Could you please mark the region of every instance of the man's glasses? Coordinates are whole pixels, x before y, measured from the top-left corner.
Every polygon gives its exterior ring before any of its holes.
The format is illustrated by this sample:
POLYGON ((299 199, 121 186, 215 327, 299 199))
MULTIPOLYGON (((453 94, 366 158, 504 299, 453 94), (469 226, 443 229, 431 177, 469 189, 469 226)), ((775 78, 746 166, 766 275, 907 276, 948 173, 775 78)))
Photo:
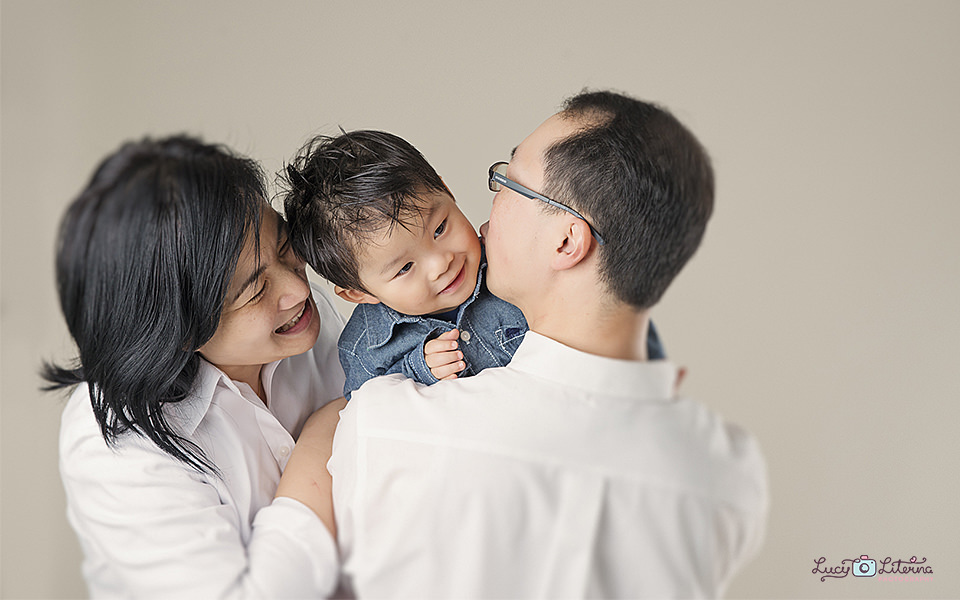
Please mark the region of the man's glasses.
POLYGON ((506 187, 528 198, 542 201, 550 205, 565 211, 584 221, 588 226, 593 236, 601 246, 606 242, 596 229, 579 212, 564 204, 546 197, 506 177, 508 162, 497 162, 490 167, 488 173, 488 186, 491 191, 496 192, 500 191, 502 187, 506 187))

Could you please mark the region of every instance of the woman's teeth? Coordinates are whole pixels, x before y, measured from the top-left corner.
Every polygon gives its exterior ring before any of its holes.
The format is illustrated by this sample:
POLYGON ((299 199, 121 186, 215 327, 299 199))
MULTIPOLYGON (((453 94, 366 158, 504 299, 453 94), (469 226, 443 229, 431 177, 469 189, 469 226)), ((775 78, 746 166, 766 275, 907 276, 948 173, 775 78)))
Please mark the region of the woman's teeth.
POLYGON ((305 302, 299 313, 293 318, 285 324, 276 330, 276 333, 283 333, 295 326, 303 315, 306 309, 307 303, 305 302))

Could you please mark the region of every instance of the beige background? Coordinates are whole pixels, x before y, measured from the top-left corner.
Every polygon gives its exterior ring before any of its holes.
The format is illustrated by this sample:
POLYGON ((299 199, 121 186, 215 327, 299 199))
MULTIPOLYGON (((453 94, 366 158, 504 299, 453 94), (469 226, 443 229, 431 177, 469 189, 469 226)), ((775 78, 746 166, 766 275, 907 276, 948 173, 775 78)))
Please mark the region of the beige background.
POLYGON ((666 104, 699 136, 712 154, 718 175, 718 205, 703 247, 654 313, 671 357, 690 368, 685 390, 757 434, 768 456, 774 502, 763 553, 735 580, 730 597, 960 597, 959 447, 955 432, 960 416, 960 175, 960 2, 743 3, 573 2, 394 3, 154 1, 2 1, 2 540, 0 593, 5 597, 83 597, 77 542, 67 524, 56 462, 59 398, 38 393, 36 371, 41 358, 69 358, 71 348, 55 297, 52 268, 54 233, 60 214, 100 158, 127 138, 185 131, 228 144, 260 160, 272 174, 311 133, 373 126, 410 138, 441 172, 476 226, 489 214, 485 173, 569 95, 585 86, 615 88, 666 104), (810 572, 817 556, 832 564, 865 553, 875 558, 926 557, 934 582, 892 583, 855 578, 822 582, 810 572))

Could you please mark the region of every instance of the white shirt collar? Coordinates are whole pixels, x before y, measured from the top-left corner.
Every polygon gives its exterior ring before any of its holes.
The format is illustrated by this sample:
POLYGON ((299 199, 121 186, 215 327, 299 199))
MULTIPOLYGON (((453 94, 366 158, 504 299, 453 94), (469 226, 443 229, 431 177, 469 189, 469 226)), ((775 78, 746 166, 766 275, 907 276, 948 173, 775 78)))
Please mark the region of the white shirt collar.
MULTIPOLYGON (((190 435, 194 433, 209 409, 216 390, 220 384, 240 396, 246 397, 231 378, 216 366, 201 358, 201 366, 193 390, 189 396, 175 406, 170 406, 170 418, 185 434, 190 435)), ((264 365, 261 376, 268 404, 270 399, 273 375, 280 363, 279 360, 264 365)))
POLYGON ((527 332, 510 365, 514 369, 532 374, 572 388, 584 390, 592 394, 627 397, 637 400, 665 400, 674 398, 677 373, 677 367, 667 360, 637 361, 608 358, 580 351, 531 330, 527 332))

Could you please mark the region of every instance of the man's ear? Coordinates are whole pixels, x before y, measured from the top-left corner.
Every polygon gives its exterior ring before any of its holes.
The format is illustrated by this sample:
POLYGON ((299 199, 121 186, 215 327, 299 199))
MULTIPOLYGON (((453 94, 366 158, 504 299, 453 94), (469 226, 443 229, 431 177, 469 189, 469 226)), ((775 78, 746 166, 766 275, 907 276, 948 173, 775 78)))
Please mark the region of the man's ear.
POLYGON ((347 301, 358 304, 376 304, 380 303, 380 300, 374 296, 360 290, 352 289, 346 289, 339 286, 335 286, 334 291, 338 296, 347 301))
POLYGON ((595 243, 594 239, 587 224, 581 219, 573 217, 563 219, 564 225, 560 231, 561 235, 552 262, 553 269, 564 270, 574 267, 584 260, 590 253, 595 243))

